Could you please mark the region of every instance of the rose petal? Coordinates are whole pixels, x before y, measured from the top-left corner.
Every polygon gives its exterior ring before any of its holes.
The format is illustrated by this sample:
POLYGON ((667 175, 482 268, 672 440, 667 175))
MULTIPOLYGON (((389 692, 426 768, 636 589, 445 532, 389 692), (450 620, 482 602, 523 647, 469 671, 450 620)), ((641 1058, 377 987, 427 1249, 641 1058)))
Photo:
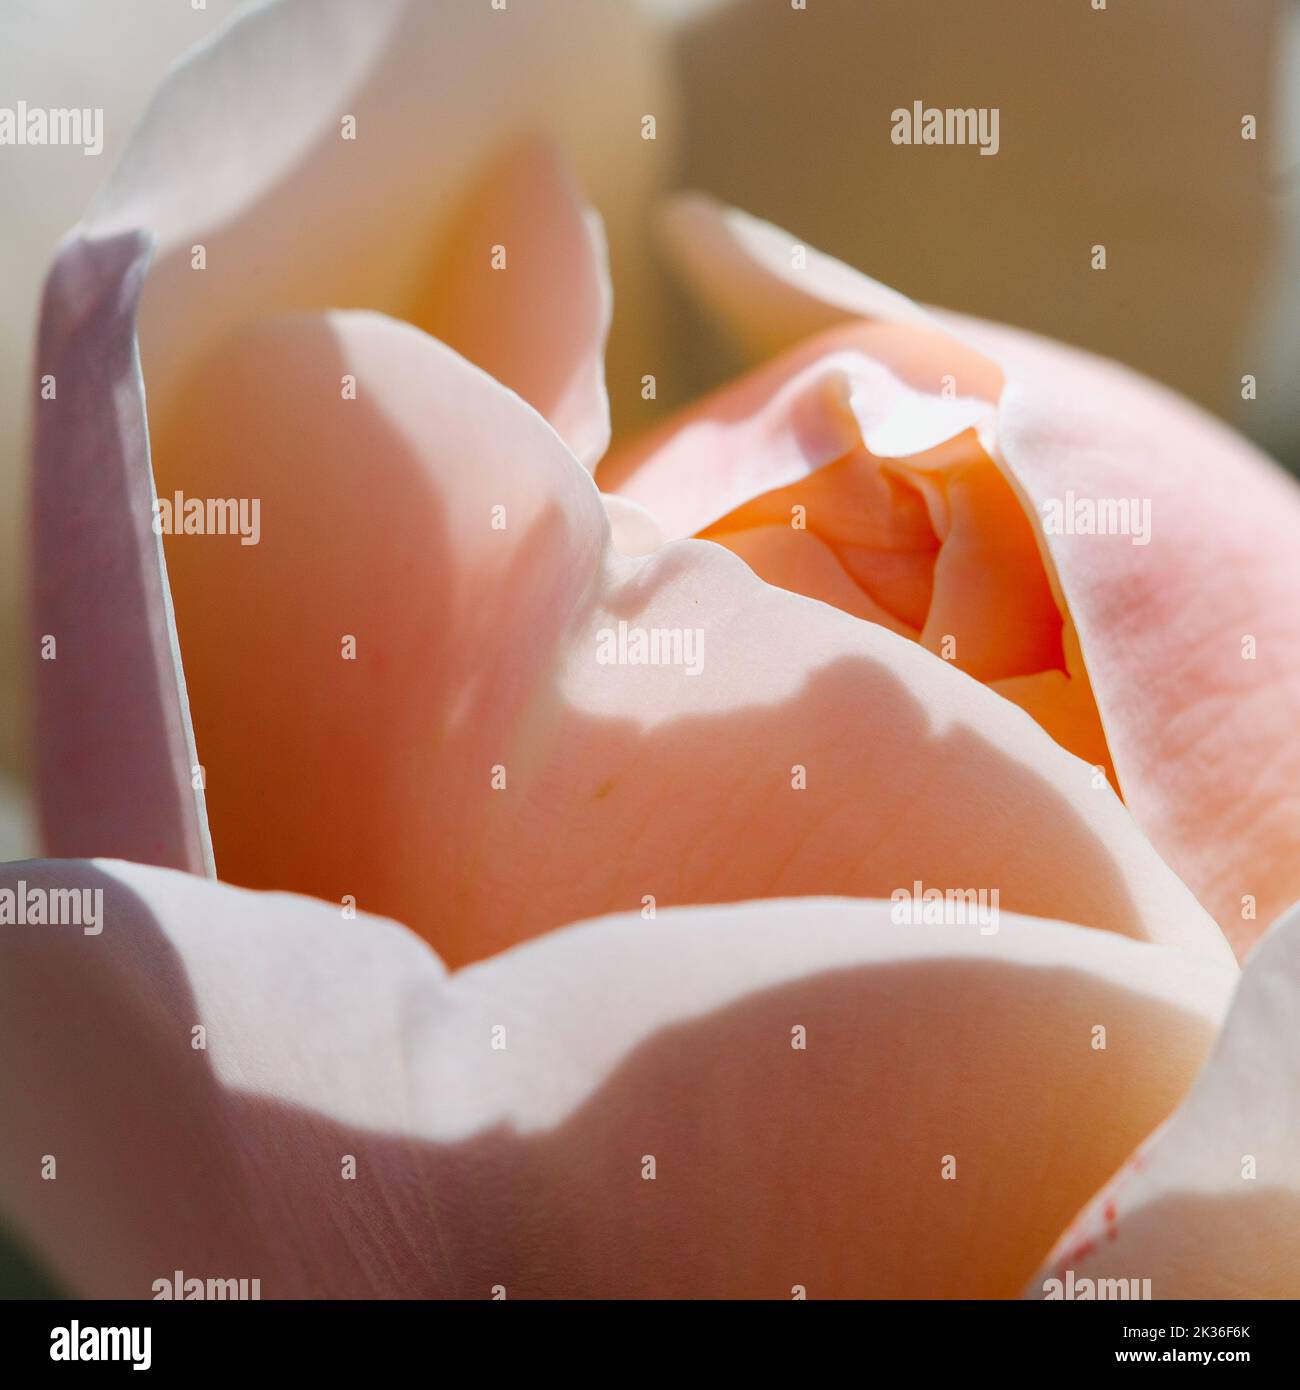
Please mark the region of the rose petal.
POLYGON ((1158 1299, 1300 1298, 1300 1246, 1295 1235, 1300 1218, 1300 1059, 1295 1022, 1300 1002, 1300 904, 1266 934, 1246 965, 1216 1048, 1188 1096, 1169 1121, 1090 1202, 1025 1291, 1030 1298, 1065 1293, 1044 1286, 1048 1279, 1115 1279, 1151 1280, 1149 1296, 1158 1299))
POLYGON ((949 524, 935 560, 934 595, 920 640, 929 650, 940 651, 945 634, 957 634, 962 669, 986 682, 1065 668, 1060 616, 1040 558, 1035 530, 1012 489, 981 450, 974 460, 949 469, 943 486, 949 524))
POLYGON ((610 428, 602 357, 613 305, 600 218, 582 208, 580 194, 554 149, 533 139, 489 167, 446 236, 445 249, 433 273, 428 313, 415 313, 412 318, 521 395, 550 421, 579 459, 592 468, 608 447, 610 428))
MULTIPOLYGON (((936 556, 949 523, 942 491, 922 476, 889 467, 859 448, 797 482, 758 496, 701 533, 742 555, 768 582, 824 600, 916 640, 932 601, 936 556), (806 585, 815 572, 816 551, 825 549, 850 586, 837 583, 833 592, 816 592, 806 585), (745 540, 757 529, 783 537, 779 547, 770 541, 762 569, 745 540), (813 558, 800 552, 813 547, 813 558)), ((961 452, 962 441, 953 441, 954 451, 961 452)))
POLYGON ((1234 971, 1188 954, 1052 923, 1003 919, 1000 930, 892 925, 888 903, 797 901, 608 919, 566 930, 451 977, 409 932, 286 895, 257 896, 137 865, 47 863, 6 867, 3 885, 103 889, 102 935, 57 925, 4 928, 0 1052, 7 1134, 0 1160, 0 1202, 64 1283, 85 1296, 149 1297, 160 1278, 260 1278, 262 1296, 793 1296, 1008 1296, 1019 1288, 1074 1207, 1183 1094, 1210 1044, 1234 971))
POLYGON ((43 842, 56 855, 107 853, 198 872, 212 865, 202 793, 193 787, 196 757, 160 543, 152 531, 152 485, 142 386, 134 337, 135 308, 150 249, 143 235, 125 235, 102 242, 67 242, 46 288, 37 374, 54 378, 55 398, 34 400, 34 617, 43 659, 36 661, 37 771, 43 842))
POLYGON ((787 524, 768 524, 717 534, 713 536, 742 558, 756 575, 770 584, 826 603, 862 619, 878 623, 903 635, 915 637, 917 633, 891 611, 881 606, 848 572, 834 550, 814 533, 795 531, 787 524))
POLYGON ((206 364, 157 447, 162 492, 261 498, 261 541, 250 547, 224 536, 170 536, 168 557, 221 875, 235 882, 343 897, 413 924, 456 964, 580 917, 637 907, 650 894, 662 905, 817 893, 886 896, 903 883, 999 888, 1003 907, 1222 952, 1219 934, 1142 840, 1116 799, 1016 709, 908 641, 759 582, 735 557, 709 542, 676 542, 641 560, 613 552, 598 491, 546 422, 493 380, 420 332, 371 314, 277 319, 232 340, 206 364), (663 641, 655 662, 638 663, 634 629, 663 641), (339 392, 341 373, 356 377, 356 400, 339 392))

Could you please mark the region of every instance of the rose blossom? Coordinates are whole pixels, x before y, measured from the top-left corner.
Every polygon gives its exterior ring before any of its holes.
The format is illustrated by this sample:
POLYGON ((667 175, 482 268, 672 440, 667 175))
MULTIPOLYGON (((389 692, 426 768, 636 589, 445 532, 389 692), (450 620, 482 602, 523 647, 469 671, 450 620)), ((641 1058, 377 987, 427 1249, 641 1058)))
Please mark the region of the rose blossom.
POLYGON ((788 237, 697 201, 678 206, 673 243, 714 307, 778 359, 649 440, 611 454, 602 361, 612 299, 599 226, 526 101, 444 135, 418 187, 379 133, 410 117, 402 55, 427 50, 444 81, 473 82, 474 25, 443 46, 415 8, 387 57, 365 46, 382 30, 334 6, 316 57, 337 82, 329 117, 283 100, 281 54, 311 35, 293 3, 258 10, 172 76, 87 221, 65 241, 48 283, 37 368, 60 388, 36 406, 37 625, 59 648, 39 669, 41 794, 51 860, 5 867, 3 884, 103 891, 102 934, 9 924, 0 1029, 11 1140, 0 1159, 3 1210, 77 1292, 141 1296, 167 1271, 260 1279, 265 1296, 1009 1296, 1098 1258, 1092 1224, 1168 1297, 1248 1288, 1253 1268, 1294 1291, 1300 1273, 1278 1217, 1293 1199, 1295 1067, 1284 1047, 1300 923, 1279 926, 1251 962, 1220 1034, 1238 973, 1220 927, 1239 891, 1271 911, 1298 892, 1281 847, 1296 841, 1286 779, 1296 651, 1286 595, 1295 493, 1234 439, 1143 383, 1009 331, 933 315, 813 254, 793 270, 788 237), (1136 464, 1153 512, 1149 546, 1041 532, 1038 505, 1068 486, 1130 496, 1136 464), (259 500, 260 537, 154 532, 156 497, 259 500), (997 893, 998 929, 894 920, 889 898, 914 885, 997 893), (1209 1221, 1188 1239, 1182 1204, 1239 1210, 1239 1149, 1270 1175, 1241 1226, 1209 1221), (1172 1113, 1125 1187, 1101 1189, 1172 1113), (630 661, 631 629, 659 636, 661 661, 630 661), (1248 617, 1257 665, 1223 649, 1248 617), (1195 467, 1204 491, 1188 495, 1173 464, 1195 467), (334 125, 351 114, 367 158, 334 125), (205 119, 236 85, 239 110, 205 119))

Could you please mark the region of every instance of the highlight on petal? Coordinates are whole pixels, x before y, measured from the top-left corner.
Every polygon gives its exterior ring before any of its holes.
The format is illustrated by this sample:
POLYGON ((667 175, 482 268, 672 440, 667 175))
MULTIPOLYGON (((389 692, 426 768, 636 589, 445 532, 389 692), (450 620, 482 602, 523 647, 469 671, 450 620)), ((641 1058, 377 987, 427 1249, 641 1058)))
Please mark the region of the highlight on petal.
POLYGON ((666 202, 660 216, 666 247, 689 286, 741 346, 754 358, 769 356, 824 330, 860 318, 880 318, 926 325, 932 322, 924 310, 902 295, 810 247, 779 228, 700 194, 681 194, 666 202))
POLYGON ((185 60, 167 79, 86 221, 94 237, 145 228, 160 240, 143 303, 141 339, 151 402, 168 403, 171 391, 213 343, 257 312, 356 306, 386 312, 453 335, 453 345, 497 371, 547 413, 580 455, 591 458, 608 431, 602 360, 609 293, 601 236, 557 160, 539 157, 537 139, 549 135, 578 158, 580 173, 600 196, 609 194, 614 166, 632 175, 622 191, 635 206, 654 166, 640 153, 640 120, 659 92, 646 25, 628 0, 574 0, 562 9, 523 0, 500 12, 485 4, 429 5, 409 0, 277 0, 243 14, 185 60), (505 263, 492 277, 466 274, 470 266, 488 268, 505 263), (484 187, 490 168, 504 184, 484 187))
POLYGON ((42 659, 36 661, 36 775, 43 845, 52 853, 71 856, 104 853, 197 872, 212 868, 203 797, 160 541, 154 533, 148 435, 134 330, 135 306, 150 254, 145 236, 125 234, 103 242, 67 241, 45 290, 37 376, 54 379, 54 394, 34 391, 33 610, 42 659))
POLYGON ((1154 1299, 1300 1298, 1300 1050, 1295 1033, 1300 999, 1300 904, 1267 932, 1247 962, 1215 1048, 1190 1093, 1169 1120, 1089 1202, 1024 1292, 1030 1298, 1081 1296, 1085 1279, 1094 1296, 1099 1280, 1135 1280, 1154 1299))
POLYGON ((220 874, 229 881, 355 902, 413 925, 456 965, 584 916, 664 905, 827 893, 886 897, 903 884, 998 889, 1004 908, 1222 953, 1221 936, 1137 833, 1113 794, 1015 708, 906 640, 765 584, 718 544, 677 541, 641 559, 615 552, 597 488, 544 420, 491 378, 419 331, 372 314, 276 318, 229 339, 196 374, 156 432, 159 495, 259 498, 260 539, 247 547, 235 536, 170 534, 167 553, 220 874), (355 399, 338 391, 342 375, 356 380, 355 399))
MULTIPOLYGON (((961 611, 985 615, 990 633, 1006 631, 1004 602, 1022 593, 1023 560, 1005 566, 1018 548, 1028 560, 1031 540, 1061 615, 1062 662, 1025 682, 1024 673, 970 669, 1022 706, 1075 752, 1110 770, 1139 824, 1244 954, 1266 922, 1300 894, 1300 743, 1292 734, 1300 718, 1300 560, 1300 488, 1263 455, 1210 416, 1125 368, 1011 329, 915 307, 841 266, 810 255, 806 273, 789 269, 790 236, 698 199, 672 209, 673 244, 696 291, 741 332, 757 332, 771 299, 787 308, 773 317, 772 347, 818 327, 865 315, 874 334, 862 350, 880 352, 890 328, 931 354, 930 370, 951 374, 956 392, 997 403, 996 423, 981 432, 981 445, 1004 476, 995 501, 1015 534, 974 513, 950 594, 961 611), (981 597, 971 581, 993 586, 981 597)), ((645 505, 657 465, 642 450, 635 459, 645 486, 635 494, 645 505)), ((627 465, 612 459, 608 476, 617 478, 627 465)), ((840 326, 837 342, 863 330, 840 326)))
POLYGON ((610 528, 611 545, 621 554, 632 556, 649 554, 660 547, 665 541, 658 521, 648 511, 627 499, 614 494, 602 493, 601 498, 610 528))
POLYGON ((10 925, 0 940, 0 1086, 8 1129, 0 1157, 0 1205, 67 1287, 84 1296, 148 1297, 175 1276, 260 1279, 260 1296, 661 1297, 1014 1296, 1083 1198, 1183 1096, 1211 1043, 1235 970, 1188 953, 1049 922, 1003 918, 1000 932, 894 924, 889 903, 803 900, 617 917, 573 927, 448 977, 424 945, 395 925, 285 895, 255 895, 137 864, 44 862, 5 867, 5 891, 99 890, 99 935, 68 926, 10 925))
POLYGON ((444 249, 430 278, 429 306, 410 317, 517 392, 547 418, 580 460, 592 468, 608 446, 610 430, 602 357, 613 305, 602 228, 598 216, 582 209, 580 195, 554 148, 534 139, 487 168, 444 239, 444 249))

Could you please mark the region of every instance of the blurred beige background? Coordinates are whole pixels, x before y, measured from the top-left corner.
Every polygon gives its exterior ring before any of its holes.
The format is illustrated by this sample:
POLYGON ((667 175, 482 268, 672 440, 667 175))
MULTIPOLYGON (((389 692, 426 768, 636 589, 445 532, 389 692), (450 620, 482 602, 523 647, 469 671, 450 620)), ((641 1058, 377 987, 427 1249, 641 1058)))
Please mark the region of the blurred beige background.
POLYGON ((1296 7, 1278 0, 1112 0, 1104 11, 1083 0, 811 0, 802 12, 785 0, 733 0, 702 6, 677 40, 684 122, 682 181, 744 207, 918 299, 1039 331, 1121 359, 1193 397, 1283 450, 1294 450, 1294 356, 1286 363, 1265 336, 1280 329, 1279 290, 1296 280, 1295 211, 1300 198, 1294 48, 1296 7), (1001 148, 993 158, 966 147, 892 145, 889 112, 918 100, 932 106, 999 108, 1001 148), (1244 410, 1239 377, 1257 374, 1261 400, 1244 410), (1107 270, 1090 268, 1090 247, 1107 246, 1107 270), (1258 139, 1240 138, 1245 113, 1258 119, 1258 139))

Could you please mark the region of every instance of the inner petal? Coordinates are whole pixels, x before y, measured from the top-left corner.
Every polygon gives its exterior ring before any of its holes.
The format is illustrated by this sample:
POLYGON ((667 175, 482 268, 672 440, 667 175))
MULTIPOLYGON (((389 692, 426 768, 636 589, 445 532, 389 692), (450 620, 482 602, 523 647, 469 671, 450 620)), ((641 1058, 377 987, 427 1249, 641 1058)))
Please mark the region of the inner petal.
POLYGON ((962 669, 984 682, 1026 675, 1045 670, 1064 670, 1061 615, 1054 601, 1031 524, 1008 482, 980 447, 974 443, 967 457, 938 473, 936 480, 947 502, 949 527, 935 559, 934 595, 920 639, 925 647, 954 661, 962 669))
POLYGON ((911 639, 1023 708, 1062 745, 1116 779, 1073 625, 1053 585, 1034 520, 994 457, 990 418, 973 408, 977 399, 930 394, 911 360, 886 364, 865 350, 887 346, 849 328, 821 336, 718 393, 649 439, 620 452, 601 468, 601 482, 654 512, 670 534, 693 534, 735 551, 767 583, 820 600, 911 639))
POLYGON ((916 640, 918 629, 875 600, 867 587, 849 572, 836 550, 815 533, 801 532, 781 524, 759 524, 750 528, 725 532, 713 537, 742 558, 760 578, 781 588, 819 600, 916 640))
POLYGON ((701 532, 702 538, 715 540, 738 553, 769 583, 823 600, 917 640, 931 604, 935 559, 939 545, 924 494, 902 473, 856 450, 789 486, 760 495, 701 532), (811 575, 827 578, 829 561, 834 563, 835 581, 819 593, 807 583, 811 575), (752 538, 757 529, 768 537, 758 552, 752 538), (762 565, 753 563, 761 552, 762 565))

